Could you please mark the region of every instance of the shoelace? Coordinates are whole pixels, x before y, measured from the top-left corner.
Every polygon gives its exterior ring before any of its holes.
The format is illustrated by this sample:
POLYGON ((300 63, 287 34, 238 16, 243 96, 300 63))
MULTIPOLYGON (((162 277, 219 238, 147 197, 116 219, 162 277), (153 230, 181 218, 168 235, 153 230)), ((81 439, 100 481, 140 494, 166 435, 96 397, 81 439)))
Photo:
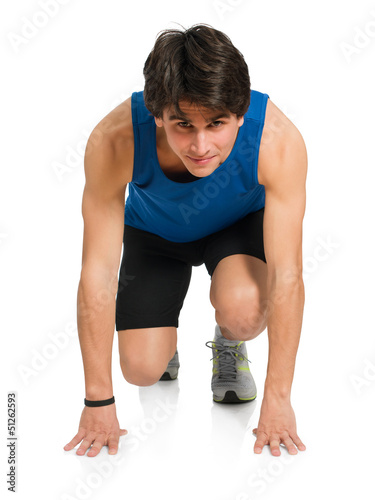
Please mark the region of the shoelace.
POLYGON ((237 356, 242 360, 246 360, 251 362, 246 356, 238 351, 239 345, 231 346, 224 346, 217 342, 209 341, 204 344, 213 350, 218 352, 211 360, 215 358, 219 359, 219 378, 226 376, 230 378, 236 378, 237 373, 236 364, 236 360, 237 356), (215 342, 216 346, 215 346, 207 344, 214 344, 215 342))

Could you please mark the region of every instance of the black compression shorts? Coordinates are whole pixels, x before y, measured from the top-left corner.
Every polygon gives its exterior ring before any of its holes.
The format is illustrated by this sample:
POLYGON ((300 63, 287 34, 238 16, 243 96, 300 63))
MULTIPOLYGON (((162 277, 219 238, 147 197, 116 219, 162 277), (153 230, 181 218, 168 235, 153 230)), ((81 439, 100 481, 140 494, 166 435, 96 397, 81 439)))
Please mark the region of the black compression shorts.
POLYGON ((178 318, 191 280, 192 266, 199 266, 204 263, 211 278, 219 260, 234 254, 247 254, 258 258, 266 262, 263 243, 263 222, 264 208, 249 214, 231 226, 192 242, 172 242, 157 235, 125 224, 124 228, 123 253, 119 276, 116 303, 116 330, 173 326, 178 328, 178 318))

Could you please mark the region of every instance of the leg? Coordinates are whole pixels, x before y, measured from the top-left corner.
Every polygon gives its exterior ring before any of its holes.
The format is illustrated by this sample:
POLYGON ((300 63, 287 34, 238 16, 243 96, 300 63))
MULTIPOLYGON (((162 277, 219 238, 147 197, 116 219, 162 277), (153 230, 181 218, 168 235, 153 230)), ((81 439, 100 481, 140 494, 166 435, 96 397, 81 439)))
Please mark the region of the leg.
POLYGON ((178 319, 191 278, 191 265, 185 262, 181 253, 184 247, 147 232, 125 225, 124 236, 124 249, 119 278, 119 285, 116 300, 116 328, 118 332, 121 369, 126 380, 134 385, 143 386, 151 385, 159 380, 176 351, 178 319))
POLYGON ((119 347, 120 363, 123 375, 129 383, 139 386, 147 386, 152 385, 158 381, 164 372, 170 360, 173 356, 176 350, 177 338, 177 329, 174 327, 159 327, 155 328, 145 328, 122 330, 118 332, 119 336, 119 347))
POLYGON ((223 335, 230 340, 249 340, 254 338, 266 329, 268 316, 267 285, 267 263, 253 256, 241 254, 235 254, 224 258, 218 263, 212 276, 210 295, 210 299, 215 311, 215 317, 223 335))

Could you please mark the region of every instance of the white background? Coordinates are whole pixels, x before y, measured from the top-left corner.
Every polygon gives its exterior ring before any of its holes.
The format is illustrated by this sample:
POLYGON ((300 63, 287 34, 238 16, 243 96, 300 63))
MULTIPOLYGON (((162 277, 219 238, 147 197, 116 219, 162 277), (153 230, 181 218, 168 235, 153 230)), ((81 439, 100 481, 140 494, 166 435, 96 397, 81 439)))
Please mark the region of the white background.
POLYGON ((374 306, 374 116, 375 2, 361 0, 269 1, 202 0, 151 2, 82 0, 59 2, 21 0, 1 5, 1 179, 0 183, 1 349, 1 491, 6 493, 7 451, 7 391, 18 391, 17 487, 20 499, 122 498, 247 500, 257 498, 373 498, 375 377, 374 306), (130 434, 121 438, 118 456, 110 457, 105 447, 95 459, 62 450, 64 445, 75 435, 83 406, 84 386, 81 356, 76 331, 76 303, 82 251, 83 222, 80 208, 84 183, 83 154, 88 134, 107 113, 143 85, 142 67, 159 31, 182 24, 186 28, 201 21, 225 32, 246 57, 253 89, 268 93, 273 102, 296 124, 306 141, 309 163, 303 249, 306 299, 303 326, 292 393, 298 431, 308 450, 291 457, 284 448, 280 457, 272 457, 267 446, 261 455, 254 455, 252 428, 257 427, 267 364, 267 331, 246 345, 259 395, 253 403, 226 408, 212 403, 210 350, 203 344, 214 337, 214 312, 208 297, 210 279, 204 266, 195 269, 180 320, 178 343, 181 366, 178 381, 139 389, 123 380, 118 362, 117 333, 114 338, 113 375, 118 419, 130 434))

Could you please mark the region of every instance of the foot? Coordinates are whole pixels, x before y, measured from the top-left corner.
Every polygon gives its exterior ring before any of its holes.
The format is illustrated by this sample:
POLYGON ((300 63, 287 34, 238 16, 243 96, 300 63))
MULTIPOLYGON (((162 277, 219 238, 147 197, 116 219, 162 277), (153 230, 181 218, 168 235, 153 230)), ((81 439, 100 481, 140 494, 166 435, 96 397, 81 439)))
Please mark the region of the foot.
POLYGON ((160 381, 173 380, 177 379, 178 374, 178 370, 180 366, 178 353, 177 349, 173 357, 169 362, 166 370, 160 379, 160 381))
POLYGON ((217 324, 215 331, 215 336, 214 341, 207 342, 206 346, 212 349, 214 354, 213 360, 213 364, 211 388, 213 393, 213 401, 220 403, 242 403, 251 401, 255 399, 257 394, 257 389, 248 364, 246 345, 244 341, 229 340, 222 336, 220 328, 217 324))

